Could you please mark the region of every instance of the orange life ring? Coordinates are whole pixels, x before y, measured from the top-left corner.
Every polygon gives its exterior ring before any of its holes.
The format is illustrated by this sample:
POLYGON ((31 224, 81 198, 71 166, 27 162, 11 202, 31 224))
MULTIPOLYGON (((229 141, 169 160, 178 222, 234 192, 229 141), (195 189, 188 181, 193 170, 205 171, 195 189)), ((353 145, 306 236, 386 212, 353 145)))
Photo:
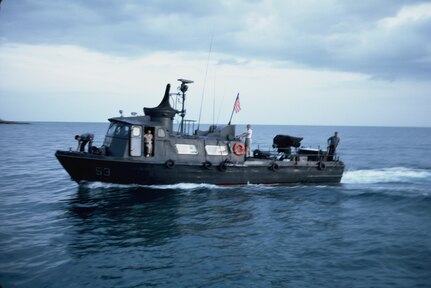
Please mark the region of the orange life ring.
POLYGON ((241 156, 245 154, 245 147, 243 143, 242 142, 238 142, 234 144, 233 149, 234 154, 238 156, 241 156))

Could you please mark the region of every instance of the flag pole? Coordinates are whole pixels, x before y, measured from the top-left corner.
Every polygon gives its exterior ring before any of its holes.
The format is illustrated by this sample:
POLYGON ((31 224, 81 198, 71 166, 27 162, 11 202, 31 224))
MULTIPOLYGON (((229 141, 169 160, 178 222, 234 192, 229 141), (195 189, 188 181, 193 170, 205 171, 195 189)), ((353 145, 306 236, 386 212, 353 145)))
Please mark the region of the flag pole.
POLYGON ((234 111, 234 107, 233 109, 230 117, 229 123, 228 121, 228 125, 231 125, 231 121, 233 116, 234 111))
POLYGON ((236 99, 234 103, 232 112, 230 118, 229 123, 228 121, 228 125, 231 125, 231 121, 235 110, 235 107, 239 97, 239 93, 238 92, 236 99))

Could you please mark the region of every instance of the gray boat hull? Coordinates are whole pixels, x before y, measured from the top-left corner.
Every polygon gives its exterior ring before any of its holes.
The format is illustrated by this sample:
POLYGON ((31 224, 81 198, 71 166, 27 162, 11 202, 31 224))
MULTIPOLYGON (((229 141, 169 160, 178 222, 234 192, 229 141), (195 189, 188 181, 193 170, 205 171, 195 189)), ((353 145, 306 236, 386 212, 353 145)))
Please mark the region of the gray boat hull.
POLYGON ((205 183, 219 185, 268 184, 311 183, 340 183, 344 169, 344 164, 340 161, 283 161, 251 158, 244 162, 232 163, 227 162, 213 163, 203 163, 199 165, 193 163, 168 161, 161 163, 121 158, 83 153, 63 151, 57 151, 55 155, 74 181, 79 183, 83 181, 125 184, 156 185, 161 185, 181 183, 205 183))

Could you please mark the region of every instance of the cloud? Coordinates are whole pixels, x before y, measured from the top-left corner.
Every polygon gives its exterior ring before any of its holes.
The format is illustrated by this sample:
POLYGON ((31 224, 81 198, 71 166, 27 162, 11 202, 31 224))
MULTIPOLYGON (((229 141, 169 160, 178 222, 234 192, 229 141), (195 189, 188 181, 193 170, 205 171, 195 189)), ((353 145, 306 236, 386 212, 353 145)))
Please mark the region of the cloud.
POLYGON ((203 110, 202 123, 227 123, 236 94, 240 93, 242 112, 235 115, 234 123, 245 123, 250 122, 264 124, 276 123, 280 124, 331 125, 376 125, 429 126, 429 83, 369 81, 366 74, 295 68, 286 68, 284 62, 252 60, 247 61, 227 55, 217 53, 210 58, 208 78, 204 79, 208 56, 207 52, 157 52, 133 58, 108 54, 69 45, 37 45, 10 44, 0 47, 0 116, 5 119, 41 121, 103 121, 116 114, 120 108, 128 115, 132 112, 142 113, 142 107, 155 107, 160 103, 167 82, 172 83, 172 92, 176 92, 177 78, 195 79, 188 92, 186 107, 188 119, 199 119, 200 103, 203 98, 203 110), (216 59, 228 59, 223 62, 216 59))
POLYGON ((414 6, 410 6, 402 7, 395 16, 389 17, 382 19, 377 23, 384 28, 391 28, 398 27, 404 25, 408 25, 415 22, 426 21, 431 17, 431 3, 422 3, 414 6))
MULTIPOLYGON (((240 92, 243 110, 235 116, 236 123, 247 123, 252 119, 255 123, 304 124, 317 124, 431 126, 428 113, 431 69, 431 27, 430 6, 428 2, 412 0, 352 1, 331 0, 311 1, 241 0, 197 1, 190 0, 94 1, 75 0, 39 1, 24 0, 16 1, 7 0, 0 4, 0 110, 2 118, 21 120, 103 121, 122 109, 128 114, 132 112, 142 113, 142 106, 157 106, 168 80, 175 90, 175 79, 182 77, 195 80, 188 93, 188 118, 198 119, 201 96, 206 94, 203 107, 213 107, 213 95, 217 95, 217 109, 221 111, 220 120, 230 116, 229 99, 240 92), (209 55, 210 42, 213 50, 209 55)), ((208 123, 214 121, 207 111, 201 121, 208 123)))
POLYGON ((197 52, 208 51, 210 40, 214 36, 214 49, 221 53, 248 60, 283 61, 312 68, 340 71, 365 73, 374 79, 428 79, 431 75, 430 61, 431 57, 429 33, 431 29, 431 4, 419 1, 342 1, 334 0, 312 1, 266 1, 226 0, 205 2, 189 0, 185 1, 83 1, 36 1, 3 1, 0 20, 3 43, 76 45, 105 53, 130 57, 135 57, 156 51, 171 51, 197 52))

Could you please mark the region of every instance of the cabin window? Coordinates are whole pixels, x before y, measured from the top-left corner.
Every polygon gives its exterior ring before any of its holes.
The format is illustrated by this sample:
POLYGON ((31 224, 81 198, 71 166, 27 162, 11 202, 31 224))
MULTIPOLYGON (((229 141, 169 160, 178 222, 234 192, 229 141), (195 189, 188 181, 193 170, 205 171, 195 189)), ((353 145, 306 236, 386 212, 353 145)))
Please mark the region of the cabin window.
POLYGON ((117 122, 112 122, 106 134, 105 140, 104 140, 103 144, 107 149, 109 155, 118 156, 123 156, 130 148, 130 125, 125 123, 117 122))
POLYGON ((132 137, 139 137, 141 134, 141 127, 137 126, 132 126, 132 137))
POLYGON ((109 128, 107 133, 106 136, 111 137, 128 137, 129 129, 129 125, 128 125, 121 123, 114 123, 116 124, 111 124, 110 128, 109 128))
POLYGON ((130 136, 130 155, 135 157, 143 155, 142 154, 142 127, 140 126, 132 126, 130 136))
POLYGON ((157 136, 160 138, 165 138, 166 134, 164 130, 165 129, 159 128, 157 131, 157 136))
POLYGON ((176 144, 177 153, 180 154, 193 155, 197 155, 198 153, 196 146, 197 145, 185 144, 176 144))
POLYGON ((117 128, 117 124, 111 124, 107 132, 106 136, 110 137, 114 136, 116 128, 117 128))
POLYGON ((218 156, 222 155, 223 156, 228 155, 228 150, 226 145, 206 145, 205 148, 207 154, 210 155, 218 156))

